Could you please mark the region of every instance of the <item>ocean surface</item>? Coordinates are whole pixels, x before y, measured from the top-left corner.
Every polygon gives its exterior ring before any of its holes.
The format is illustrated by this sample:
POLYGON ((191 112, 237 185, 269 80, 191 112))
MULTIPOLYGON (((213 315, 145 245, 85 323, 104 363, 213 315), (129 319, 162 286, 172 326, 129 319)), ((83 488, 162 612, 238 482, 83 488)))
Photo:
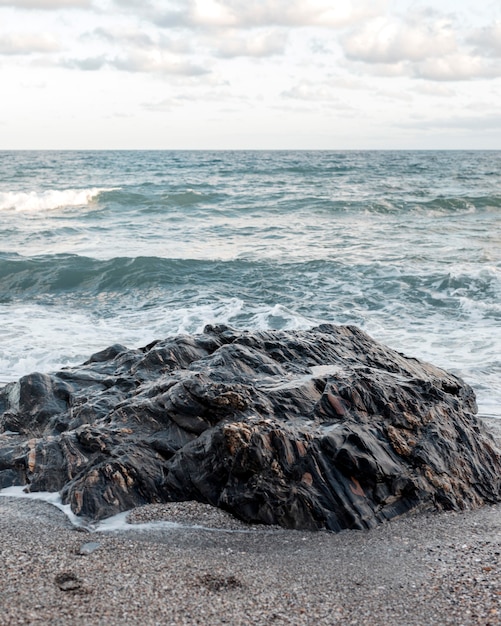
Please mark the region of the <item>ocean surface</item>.
POLYGON ((480 414, 501 418, 501 152, 174 151, 0 152, 0 382, 7 382, 33 371, 49 371, 85 361, 92 353, 118 342, 134 348, 173 334, 201 332, 205 324, 218 322, 249 329, 308 328, 322 322, 358 325, 375 338, 404 353, 433 362, 462 376, 476 390, 480 414))

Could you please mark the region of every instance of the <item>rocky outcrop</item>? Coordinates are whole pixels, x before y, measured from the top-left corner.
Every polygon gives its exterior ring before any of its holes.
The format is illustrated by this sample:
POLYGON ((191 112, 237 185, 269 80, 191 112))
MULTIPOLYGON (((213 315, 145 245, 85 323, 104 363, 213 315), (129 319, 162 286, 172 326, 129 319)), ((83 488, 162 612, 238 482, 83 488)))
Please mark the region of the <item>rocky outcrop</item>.
POLYGON ((29 491, 61 491, 63 499, 79 515, 97 520, 148 502, 196 500, 218 506, 246 521, 306 529, 368 528, 411 511, 467 508, 501 500, 501 452, 475 415, 476 405, 472 389, 456 376, 382 346, 355 327, 323 325, 309 331, 241 332, 225 326, 207 326, 202 335, 173 337, 133 351, 117 344, 93 356, 80 367, 68 368, 52 374, 34 373, 2 388, 0 398, 0 487, 24 484, 29 491))

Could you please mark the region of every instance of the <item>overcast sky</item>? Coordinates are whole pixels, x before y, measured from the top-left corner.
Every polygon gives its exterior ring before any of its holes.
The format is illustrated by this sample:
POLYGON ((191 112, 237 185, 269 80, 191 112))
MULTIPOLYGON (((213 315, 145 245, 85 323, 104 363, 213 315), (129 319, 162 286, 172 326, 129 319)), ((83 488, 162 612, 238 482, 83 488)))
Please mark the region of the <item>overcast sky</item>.
POLYGON ((0 0, 0 148, 196 149, 259 148, 342 149, 501 148, 501 2, 497 0, 436 0, 432 3, 405 0, 0 0))

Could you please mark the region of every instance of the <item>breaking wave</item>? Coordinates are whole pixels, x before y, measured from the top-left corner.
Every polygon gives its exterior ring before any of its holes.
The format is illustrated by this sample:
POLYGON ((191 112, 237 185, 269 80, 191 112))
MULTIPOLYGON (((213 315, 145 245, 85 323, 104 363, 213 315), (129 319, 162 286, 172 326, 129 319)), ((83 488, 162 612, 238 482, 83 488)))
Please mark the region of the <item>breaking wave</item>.
POLYGON ((0 210, 13 210, 21 212, 29 212, 46 211, 54 209, 88 205, 103 192, 112 191, 114 188, 98 188, 81 189, 53 190, 22 192, 0 192, 0 210))

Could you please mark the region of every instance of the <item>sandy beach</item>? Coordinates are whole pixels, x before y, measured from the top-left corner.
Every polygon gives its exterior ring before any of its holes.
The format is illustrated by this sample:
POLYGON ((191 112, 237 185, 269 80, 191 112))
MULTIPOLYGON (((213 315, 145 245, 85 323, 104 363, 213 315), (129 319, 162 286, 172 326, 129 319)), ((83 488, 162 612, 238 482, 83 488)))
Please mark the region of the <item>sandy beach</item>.
MULTIPOLYGON (((291 531, 275 528, 246 526, 217 509, 192 502, 150 506, 130 512, 128 520, 140 526, 118 531, 90 532, 75 528, 61 511, 44 502, 0 497, 1 558, 0 581, 0 624, 311 624, 432 625, 495 625, 501 623, 501 504, 472 511, 417 515, 389 523, 370 531, 346 531, 339 534, 291 531), (140 524, 161 520, 172 523, 146 528, 140 524)), ((500 424, 491 421, 491 427, 499 430, 500 424)))

